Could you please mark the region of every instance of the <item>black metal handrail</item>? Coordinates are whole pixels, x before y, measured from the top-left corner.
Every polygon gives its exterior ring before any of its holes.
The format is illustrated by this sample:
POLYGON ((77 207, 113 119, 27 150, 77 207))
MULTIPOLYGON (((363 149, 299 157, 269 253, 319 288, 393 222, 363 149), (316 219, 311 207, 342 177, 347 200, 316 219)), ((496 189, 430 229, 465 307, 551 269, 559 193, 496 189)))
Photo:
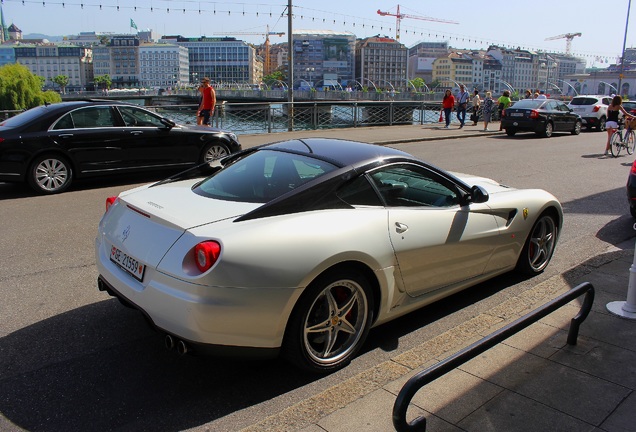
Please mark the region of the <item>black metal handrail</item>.
POLYGON ((585 293, 583 304, 579 312, 571 321, 567 341, 568 345, 576 345, 580 325, 587 317, 592 307, 594 299, 594 288, 591 283, 586 282, 573 288, 567 292, 500 329, 465 348, 453 355, 413 376, 403 387, 397 397, 393 409, 393 424, 397 432, 418 431, 426 431, 426 417, 419 417, 408 423, 406 417, 408 406, 416 393, 424 386, 470 360, 544 317, 585 293))

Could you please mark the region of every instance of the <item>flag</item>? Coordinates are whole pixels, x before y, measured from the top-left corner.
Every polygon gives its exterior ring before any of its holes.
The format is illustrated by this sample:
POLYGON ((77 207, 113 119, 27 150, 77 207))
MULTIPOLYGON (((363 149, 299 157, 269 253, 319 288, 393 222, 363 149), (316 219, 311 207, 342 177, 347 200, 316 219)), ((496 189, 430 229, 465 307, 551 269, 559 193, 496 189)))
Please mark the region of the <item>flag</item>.
POLYGON ((138 28, 134 21, 132 20, 134 19, 130 19, 130 27, 133 28, 138 29, 138 28))

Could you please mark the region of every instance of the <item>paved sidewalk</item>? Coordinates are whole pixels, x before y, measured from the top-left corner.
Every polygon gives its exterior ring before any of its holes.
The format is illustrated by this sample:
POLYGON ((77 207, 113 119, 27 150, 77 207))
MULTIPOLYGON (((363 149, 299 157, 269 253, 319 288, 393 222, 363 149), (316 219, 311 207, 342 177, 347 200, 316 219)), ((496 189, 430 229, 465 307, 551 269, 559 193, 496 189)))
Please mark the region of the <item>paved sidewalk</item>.
MULTIPOLYGON (((596 295, 592 311, 581 326, 577 345, 571 346, 566 343, 570 320, 579 312, 583 297, 579 298, 425 387, 416 394, 408 411, 408 421, 423 415, 427 420, 427 431, 494 431, 589 431, 636 432, 636 320, 623 319, 608 312, 606 303, 626 300, 631 265, 634 258, 634 241, 627 241, 561 275, 555 276, 444 333, 324 391, 244 429, 243 432, 278 431, 325 432, 382 432, 394 430, 391 417, 394 402, 404 383, 414 374, 434 364, 584 282, 593 283, 596 295)), ((239 136, 244 147, 287 139, 315 136, 351 139, 379 144, 458 138, 499 132, 496 123, 490 125, 494 132, 482 132, 483 125, 446 130, 438 125, 357 128, 239 136)))
POLYGON ((295 138, 318 137, 326 137, 347 139, 378 144, 389 144, 424 141, 484 136, 503 133, 499 131, 499 122, 489 124, 489 131, 483 131, 483 122, 476 126, 468 125, 461 129, 456 125, 451 125, 451 129, 444 129, 443 124, 436 123, 432 124, 396 126, 381 126, 350 128, 326 129, 299 131, 277 133, 249 134, 239 135, 239 139, 244 149, 262 144, 295 138))

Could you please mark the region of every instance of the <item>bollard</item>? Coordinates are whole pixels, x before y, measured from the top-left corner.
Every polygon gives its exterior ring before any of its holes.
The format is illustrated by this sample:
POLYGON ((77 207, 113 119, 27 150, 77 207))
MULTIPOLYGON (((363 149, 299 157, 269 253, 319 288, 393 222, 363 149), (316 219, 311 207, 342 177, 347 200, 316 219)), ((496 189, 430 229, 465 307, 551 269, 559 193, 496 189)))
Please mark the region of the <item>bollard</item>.
MULTIPOLYGON (((620 317, 628 319, 636 319, 636 252, 635 250, 634 260, 630 268, 630 272, 627 297, 626 301, 616 301, 608 303, 606 306, 609 312, 620 317)), ((633 228, 636 230, 636 223, 633 228)))

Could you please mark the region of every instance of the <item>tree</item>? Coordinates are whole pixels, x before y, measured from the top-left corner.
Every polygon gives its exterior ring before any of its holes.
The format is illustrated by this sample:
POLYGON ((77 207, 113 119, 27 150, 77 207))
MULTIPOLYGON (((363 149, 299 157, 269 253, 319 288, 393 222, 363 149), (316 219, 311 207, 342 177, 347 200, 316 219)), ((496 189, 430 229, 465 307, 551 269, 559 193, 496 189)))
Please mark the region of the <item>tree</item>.
POLYGON ((425 86, 425 81, 421 77, 417 77, 411 80, 410 79, 410 84, 418 91, 422 91, 422 90, 425 86))
POLYGON ((106 75, 96 76, 94 78, 95 85, 96 83, 98 88, 100 86, 105 89, 110 89, 111 85, 112 85, 112 81, 109 75, 105 74, 106 75))
POLYGON ((69 81, 69 77, 65 75, 58 75, 54 77, 53 76, 52 81, 60 86, 61 93, 65 93, 65 87, 68 85, 69 81))
POLYGON ((0 109, 5 110, 26 110, 47 103, 61 102, 61 97, 57 92, 49 91, 42 91, 43 81, 42 77, 34 75, 25 65, 17 64, 10 64, 0 67, 0 109))
POLYGON ((270 74, 263 77, 263 82, 266 84, 271 86, 272 84, 276 83, 285 82, 286 78, 283 72, 279 70, 278 70, 276 71, 275 71, 270 74))

